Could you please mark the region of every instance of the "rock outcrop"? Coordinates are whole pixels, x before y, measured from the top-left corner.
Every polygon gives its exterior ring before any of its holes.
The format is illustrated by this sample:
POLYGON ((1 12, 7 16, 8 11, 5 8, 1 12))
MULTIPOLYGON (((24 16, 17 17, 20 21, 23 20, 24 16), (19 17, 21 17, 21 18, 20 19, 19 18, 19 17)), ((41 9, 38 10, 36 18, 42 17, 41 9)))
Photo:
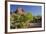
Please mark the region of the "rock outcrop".
POLYGON ((25 10, 24 12, 23 8, 17 8, 15 12, 16 13, 22 15, 26 14, 25 13, 25 10))

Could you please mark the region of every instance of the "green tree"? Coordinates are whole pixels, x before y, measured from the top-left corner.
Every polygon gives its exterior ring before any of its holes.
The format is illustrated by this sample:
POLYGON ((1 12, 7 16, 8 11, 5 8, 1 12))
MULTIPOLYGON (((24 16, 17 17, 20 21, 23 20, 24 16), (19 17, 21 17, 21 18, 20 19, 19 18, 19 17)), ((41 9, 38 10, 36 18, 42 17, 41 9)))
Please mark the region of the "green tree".
POLYGON ((27 28, 29 24, 29 23, 33 18, 32 14, 30 13, 28 13, 22 16, 18 14, 14 14, 14 12, 10 17, 10 23, 11 27, 10 25, 11 29, 20 28, 27 28))

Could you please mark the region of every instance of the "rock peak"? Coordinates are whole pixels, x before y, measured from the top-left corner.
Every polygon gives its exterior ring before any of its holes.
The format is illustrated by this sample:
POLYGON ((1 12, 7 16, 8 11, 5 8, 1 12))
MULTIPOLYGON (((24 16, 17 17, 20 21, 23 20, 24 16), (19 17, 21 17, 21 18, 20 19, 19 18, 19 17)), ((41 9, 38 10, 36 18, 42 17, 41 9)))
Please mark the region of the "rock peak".
POLYGON ((25 12, 23 8, 20 7, 16 9, 15 13, 21 14, 21 15, 25 13, 23 12, 25 12))

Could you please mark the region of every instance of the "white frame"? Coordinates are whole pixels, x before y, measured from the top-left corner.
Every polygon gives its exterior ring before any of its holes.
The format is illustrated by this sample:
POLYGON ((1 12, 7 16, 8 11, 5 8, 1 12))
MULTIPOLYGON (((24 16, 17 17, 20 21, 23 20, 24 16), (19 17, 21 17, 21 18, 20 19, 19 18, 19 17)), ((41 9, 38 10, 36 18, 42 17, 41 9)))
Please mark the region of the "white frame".
POLYGON ((7 2, 7 17, 8 15, 7 19, 7 23, 8 21, 7 26, 7 32, 17 32, 28 31, 33 31, 44 30, 44 4, 40 4, 34 3, 28 3, 16 2, 7 2), (42 6, 42 27, 40 28, 33 28, 21 29, 10 29, 10 4, 21 5, 31 5, 38 6, 42 6))

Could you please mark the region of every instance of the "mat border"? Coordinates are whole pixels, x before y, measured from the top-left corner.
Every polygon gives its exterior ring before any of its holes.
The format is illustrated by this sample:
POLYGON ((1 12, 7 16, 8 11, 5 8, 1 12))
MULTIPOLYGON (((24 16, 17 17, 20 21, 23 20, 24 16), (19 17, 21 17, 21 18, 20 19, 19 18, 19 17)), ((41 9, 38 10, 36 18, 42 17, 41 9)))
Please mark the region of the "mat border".
POLYGON ((45 3, 41 2, 34 2, 22 1, 5 1, 5 33, 20 33, 31 32, 38 32, 45 31, 45 3), (28 31, 16 32, 7 32, 7 2, 18 2, 29 3, 35 3, 40 4, 44 4, 44 30, 32 31, 28 31))

